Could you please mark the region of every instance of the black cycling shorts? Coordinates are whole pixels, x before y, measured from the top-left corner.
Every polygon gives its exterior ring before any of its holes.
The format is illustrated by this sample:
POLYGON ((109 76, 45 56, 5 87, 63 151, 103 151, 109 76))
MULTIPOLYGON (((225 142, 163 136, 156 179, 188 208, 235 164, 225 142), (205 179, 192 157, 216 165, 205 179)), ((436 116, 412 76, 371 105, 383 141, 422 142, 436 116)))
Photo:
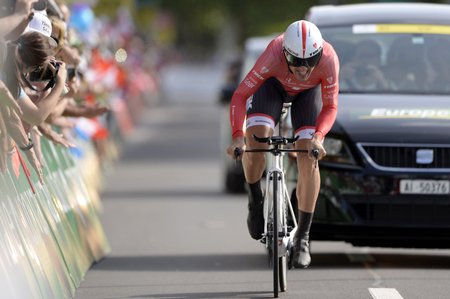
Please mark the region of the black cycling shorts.
POLYGON ((291 120, 295 136, 299 136, 300 139, 311 139, 315 131, 315 126, 317 117, 321 110, 322 106, 321 92, 320 85, 310 89, 301 92, 295 96, 291 96, 287 94, 282 85, 276 78, 270 77, 264 83, 247 102, 247 128, 256 125, 270 126, 273 130, 280 120, 283 104, 287 102, 292 102, 291 111, 291 120))

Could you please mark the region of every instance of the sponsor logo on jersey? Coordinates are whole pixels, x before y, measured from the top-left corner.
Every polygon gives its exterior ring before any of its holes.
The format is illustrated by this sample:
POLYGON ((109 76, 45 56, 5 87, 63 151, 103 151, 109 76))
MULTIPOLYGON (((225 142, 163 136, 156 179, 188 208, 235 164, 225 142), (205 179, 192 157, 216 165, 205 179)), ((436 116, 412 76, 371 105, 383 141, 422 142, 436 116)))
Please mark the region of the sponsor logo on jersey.
POLYGON ((264 79, 259 73, 254 70, 252 70, 252 74, 256 77, 261 80, 265 80, 264 79))
POLYGON ((253 82, 248 78, 246 79, 245 79, 243 83, 249 88, 253 88, 256 84, 253 82))

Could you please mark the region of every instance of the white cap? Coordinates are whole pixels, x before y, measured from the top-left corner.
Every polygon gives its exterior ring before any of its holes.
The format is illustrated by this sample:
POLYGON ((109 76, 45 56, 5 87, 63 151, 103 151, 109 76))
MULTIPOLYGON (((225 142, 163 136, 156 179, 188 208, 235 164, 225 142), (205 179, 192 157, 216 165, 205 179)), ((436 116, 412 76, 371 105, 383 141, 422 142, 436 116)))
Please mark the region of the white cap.
POLYGON ((24 32, 37 32, 42 34, 48 37, 50 45, 54 47, 58 46, 57 45, 56 41, 51 37, 52 29, 52 24, 48 17, 43 13, 38 11, 35 11, 33 17, 26 28, 24 32))

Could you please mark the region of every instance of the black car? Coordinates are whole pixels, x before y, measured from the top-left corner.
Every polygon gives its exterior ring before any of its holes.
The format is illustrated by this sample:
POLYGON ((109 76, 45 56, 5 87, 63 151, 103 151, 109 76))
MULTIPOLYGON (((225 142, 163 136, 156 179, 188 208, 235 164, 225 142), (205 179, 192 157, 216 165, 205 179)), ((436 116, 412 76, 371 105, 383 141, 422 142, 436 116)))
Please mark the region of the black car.
POLYGON ((320 162, 321 174, 321 189, 310 237, 315 240, 336 240, 349 242, 355 245, 401 247, 450 248, 450 5, 410 3, 373 3, 334 6, 330 5, 312 7, 306 17, 319 27, 325 40, 333 45, 340 59, 340 90, 337 120, 323 143, 328 155, 320 162))

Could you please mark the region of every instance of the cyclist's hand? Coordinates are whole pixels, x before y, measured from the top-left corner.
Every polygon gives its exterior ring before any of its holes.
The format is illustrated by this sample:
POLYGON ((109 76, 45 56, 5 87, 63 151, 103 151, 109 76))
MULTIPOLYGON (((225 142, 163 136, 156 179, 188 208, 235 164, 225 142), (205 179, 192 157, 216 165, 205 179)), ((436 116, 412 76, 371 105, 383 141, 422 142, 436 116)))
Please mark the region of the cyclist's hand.
POLYGON ((244 137, 238 137, 234 138, 231 145, 227 147, 227 154, 234 159, 238 159, 239 161, 242 157, 242 154, 241 155, 237 157, 235 156, 235 152, 236 148, 240 148, 242 153, 245 150, 245 146, 244 137))
POLYGON ((317 150, 319 151, 317 159, 320 160, 324 157, 326 156, 326 152, 323 146, 323 136, 322 138, 321 134, 315 134, 308 145, 308 155, 311 159, 315 159, 317 158, 313 156, 312 152, 313 150, 317 150))

